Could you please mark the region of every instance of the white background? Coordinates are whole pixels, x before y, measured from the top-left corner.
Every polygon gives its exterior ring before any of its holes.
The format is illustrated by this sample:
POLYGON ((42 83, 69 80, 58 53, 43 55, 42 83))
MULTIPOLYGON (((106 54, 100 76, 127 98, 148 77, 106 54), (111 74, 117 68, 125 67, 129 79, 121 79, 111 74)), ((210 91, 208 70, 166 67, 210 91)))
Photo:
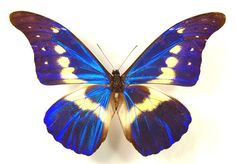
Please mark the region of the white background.
POLYGON ((235 50, 236 40, 236 7, 233 0, 195 0, 133 1, 107 1, 99 0, 93 1, 47 0, 0 0, 0 75, 1 79, 0 92, 1 96, 0 111, 0 163, 31 163, 40 164, 44 163, 89 164, 101 163, 106 164, 138 163, 181 164, 218 163, 235 163, 236 136, 235 89, 235 70, 236 55, 235 50), (106 140, 96 152, 90 157, 79 155, 65 148, 61 144, 57 143, 47 131, 43 122, 44 114, 51 105, 60 98, 76 89, 77 85, 44 86, 37 80, 33 58, 33 52, 25 36, 11 25, 9 18, 10 13, 18 10, 31 11, 45 16, 59 22, 80 38, 106 67, 111 70, 109 66, 96 45, 98 42, 113 65, 117 68, 135 45, 139 46, 128 59, 124 67, 128 67, 149 44, 163 32, 173 25, 187 18, 200 14, 213 11, 224 12, 227 18, 226 24, 209 39, 203 53, 203 59, 200 78, 197 84, 193 87, 157 86, 166 93, 180 100, 191 112, 193 120, 188 131, 181 140, 168 149, 158 154, 147 157, 141 156, 125 138, 116 115, 113 120, 106 140))

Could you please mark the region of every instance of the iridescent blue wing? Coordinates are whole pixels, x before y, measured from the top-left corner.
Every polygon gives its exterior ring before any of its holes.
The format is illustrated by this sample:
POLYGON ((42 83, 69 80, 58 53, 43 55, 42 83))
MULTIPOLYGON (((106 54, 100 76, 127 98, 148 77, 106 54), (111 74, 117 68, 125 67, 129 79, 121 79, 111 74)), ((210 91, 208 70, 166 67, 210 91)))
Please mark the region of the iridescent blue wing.
POLYGON ((158 91, 153 88, 140 85, 134 85, 125 88, 123 96, 124 102, 118 109, 118 114, 126 137, 141 154, 145 156, 158 153, 162 150, 170 147, 174 143, 180 140, 182 135, 187 132, 189 124, 191 123, 191 116, 189 112, 184 105, 175 99, 168 96, 158 91))
POLYGON ((47 85, 59 84, 74 83, 106 84, 110 83, 109 82, 110 74, 106 70, 99 62, 96 58, 86 47, 81 41, 74 36, 71 32, 61 25, 54 21, 45 17, 32 13, 21 11, 15 12, 10 15, 10 19, 13 25, 25 34, 29 41, 33 49, 36 68, 37 76, 41 83, 47 85))
POLYGON ((220 13, 208 13, 202 15, 196 16, 185 20, 175 25, 169 29, 165 32, 159 37, 147 48, 127 71, 123 75, 126 84, 142 84, 147 83, 158 84, 169 84, 185 86, 190 86, 194 85, 197 81, 200 73, 201 57, 202 52, 205 46, 207 39, 216 31, 224 25, 225 19, 224 14, 220 13))
POLYGON ((105 139, 107 134, 108 127, 111 119, 114 113, 112 109, 108 106, 110 98, 111 91, 109 87, 102 86, 98 85, 94 85, 89 87, 85 87, 61 99, 52 106, 47 112, 45 116, 44 121, 47 126, 48 132, 52 134, 56 141, 62 143, 64 147, 71 149, 80 154, 90 155, 95 152, 100 145, 105 139))

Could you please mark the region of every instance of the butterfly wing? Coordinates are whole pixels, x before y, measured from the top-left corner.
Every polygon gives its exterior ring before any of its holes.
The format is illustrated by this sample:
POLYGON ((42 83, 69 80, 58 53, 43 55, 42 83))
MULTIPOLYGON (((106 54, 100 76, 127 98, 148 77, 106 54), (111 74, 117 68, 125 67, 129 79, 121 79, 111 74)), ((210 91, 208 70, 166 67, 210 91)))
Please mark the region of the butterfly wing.
POLYGON ((74 36, 71 32, 61 25, 54 21, 45 17, 30 12, 18 11, 20 12, 15 12, 10 15, 10 19, 13 25, 25 34, 29 41, 33 49, 34 53, 34 57, 36 68, 37 76, 41 83, 47 85, 59 84, 74 83, 106 84, 110 83, 109 82, 110 74, 106 70, 99 62, 96 58, 86 47, 81 41, 74 36))
POLYGON ((170 147, 174 143, 180 139, 183 134, 187 132, 189 124, 191 123, 191 117, 189 112, 184 105, 175 99, 168 96, 153 88, 140 85, 135 85, 124 88, 124 93, 122 99, 124 99, 123 103, 118 107, 118 114, 126 137, 141 154, 145 156, 158 153, 162 150, 170 147))
POLYGON ((169 29, 165 32, 159 37, 147 48, 127 71, 123 75, 126 84, 142 84, 146 83, 159 84, 169 84, 185 86, 190 86, 194 85, 197 81, 200 73, 201 57, 202 52, 205 46, 207 39, 216 31, 223 26, 225 20, 225 16, 221 13, 208 13, 202 15, 196 16, 185 20, 175 25, 169 29))
POLYGON ((52 134, 55 139, 59 142, 65 147, 73 150, 77 153, 81 154, 90 155, 95 152, 100 145, 105 139, 107 134, 108 127, 111 119, 114 113, 111 107, 108 105, 109 103, 111 91, 109 87, 102 86, 98 85, 91 85, 93 86, 83 88, 71 94, 70 94, 56 102, 47 112, 45 116, 44 121, 47 127, 48 132, 52 134))

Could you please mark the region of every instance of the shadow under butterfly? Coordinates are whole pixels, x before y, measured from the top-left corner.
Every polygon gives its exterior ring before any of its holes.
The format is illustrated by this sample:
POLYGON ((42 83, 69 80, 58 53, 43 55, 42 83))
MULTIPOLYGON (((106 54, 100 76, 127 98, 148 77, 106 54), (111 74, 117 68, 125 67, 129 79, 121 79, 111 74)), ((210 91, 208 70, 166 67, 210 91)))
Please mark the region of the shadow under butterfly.
POLYGON ((121 75, 118 70, 114 70, 111 74, 106 70, 87 47, 68 30, 63 26, 52 20, 34 13, 22 11, 17 11, 10 14, 10 19, 13 25, 25 34, 29 41, 33 49, 37 76, 40 82, 46 85, 69 84, 92 84, 90 85, 85 85, 78 90, 64 97, 51 106, 47 112, 44 119, 48 132, 52 134, 56 141, 60 142, 65 147, 71 149, 80 154, 91 155, 97 150, 101 143, 105 140, 110 122, 115 112, 118 114, 125 136, 142 155, 145 156, 158 153, 162 150, 169 148, 172 144, 180 140, 181 136, 186 133, 191 122, 191 115, 184 105, 175 99, 159 91, 147 84, 162 84, 186 86, 192 86, 196 84, 200 73, 201 55, 207 40, 213 33, 223 26, 225 19, 224 14, 215 12, 199 15, 185 20, 171 27, 153 42, 139 57, 125 73, 121 75))

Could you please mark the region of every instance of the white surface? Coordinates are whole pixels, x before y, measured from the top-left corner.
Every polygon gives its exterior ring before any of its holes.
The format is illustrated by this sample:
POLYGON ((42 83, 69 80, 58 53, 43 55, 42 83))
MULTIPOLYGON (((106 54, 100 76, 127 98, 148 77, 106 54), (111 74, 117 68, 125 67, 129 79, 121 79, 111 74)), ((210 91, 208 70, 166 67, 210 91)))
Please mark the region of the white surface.
POLYGON ((137 1, 88 1, 50 0, 46 1, 38 0, 0 0, 0 36, 1 58, 0 71, 1 79, 0 92, 1 96, 0 119, 0 163, 33 163, 37 164, 48 163, 61 164, 59 163, 76 164, 80 163, 93 164, 101 163, 106 164, 138 163, 183 164, 216 163, 235 163, 235 127, 236 123, 235 114, 235 66, 236 56, 235 52, 236 24, 236 7, 233 0, 201 0, 137 1), (208 40, 207 45, 203 53, 202 71, 198 83, 193 87, 160 86, 159 88, 176 98, 186 105, 192 115, 193 120, 186 135, 169 149, 163 151, 159 154, 146 157, 142 157, 125 138, 116 115, 111 124, 107 139, 93 156, 88 157, 76 154, 55 141, 47 131, 43 121, 46 110, 58 99, 76 89, 76 85, 66 86, 45 86, 40 84, 36 77, 33 59, 33 52, 25 36, 11 25, 8 17, 10 13, 19 10, 31 11, 45 16, 59 22, 81 39, 106 67, 110 68, 96 45, 98 43, 116 68, 117 68, 136 44, 138 47, 127 61, 125 66, 128 67, 132 62, 152 41, 171 26, 187 18, 203 13, 214 11, 226 13, 227 20, 225 26, 217 32, 208 40))

